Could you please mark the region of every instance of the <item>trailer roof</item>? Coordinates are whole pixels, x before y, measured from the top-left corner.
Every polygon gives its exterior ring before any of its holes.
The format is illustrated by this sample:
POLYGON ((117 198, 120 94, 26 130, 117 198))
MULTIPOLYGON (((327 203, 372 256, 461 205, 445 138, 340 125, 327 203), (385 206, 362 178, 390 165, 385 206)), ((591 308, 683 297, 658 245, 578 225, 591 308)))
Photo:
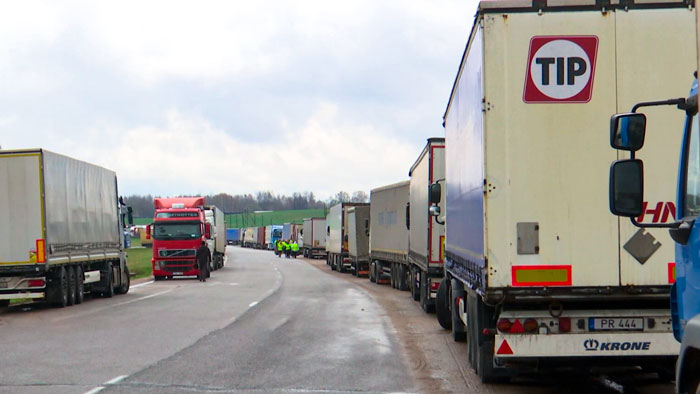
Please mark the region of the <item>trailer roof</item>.
POLYGON ((410 184, 410 180, 407 180, 403 181, 375 188, 370 191, 371 193, 378 192, 390 189, 398 188, 399 187, 406 186, 410 184))
POLYGON ((432 137, 427 139, 427 141, 426 145, 414 163, 411 167, 409 171, 409 177, 411 176, 415 168, 422 159, 425 154, 427 154, 428 149, 431 145, 435 143, 440 144, 444 144, 445 142, 445 138, 443 137, 432 137))

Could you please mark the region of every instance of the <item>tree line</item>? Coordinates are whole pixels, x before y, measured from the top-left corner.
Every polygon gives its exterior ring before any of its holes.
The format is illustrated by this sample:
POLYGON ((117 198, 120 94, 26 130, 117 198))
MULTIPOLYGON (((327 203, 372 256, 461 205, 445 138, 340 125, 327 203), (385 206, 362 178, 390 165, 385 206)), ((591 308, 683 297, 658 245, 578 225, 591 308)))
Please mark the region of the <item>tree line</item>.
MULTIPOLYGON (((278 195, 271 191, 265 191, 254 194, 244 194, 232 195, 224 193, 203 196, 207 205, 214 205, 228 213, 235 213, 261 211, 296 210, 301 209, 319 209, 331 206, 341 202, 369 202, 369 197, 365 191, 356 191, 351 194, 342 190, 326 200, 317 200, 313 192, 294 193, 290 196, 284 195, 278 195)), ((154 214, 154 208, 153 201, 156 196, 150 195, 133 195, 125 197, 125 203, 133 208, 134 217, 152 218, 154 214)), ((193 197, 190 195, 181 195, 180 197, 193 197)))

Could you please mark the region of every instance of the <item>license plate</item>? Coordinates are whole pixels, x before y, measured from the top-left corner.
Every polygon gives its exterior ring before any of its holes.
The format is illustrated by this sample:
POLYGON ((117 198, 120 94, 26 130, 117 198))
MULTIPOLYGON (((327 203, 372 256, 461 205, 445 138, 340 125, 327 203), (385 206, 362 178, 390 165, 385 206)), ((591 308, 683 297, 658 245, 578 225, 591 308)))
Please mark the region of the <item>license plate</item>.
POLYGON ((644 318, 590 318, 589 323, 589 329, 596 331, 612 331, 621 330, 625 331, 644 330, 644 318))
POLYGON ((173 272, 172 274, 175 276, 182 275, 183 275, 183 272, 173 272))

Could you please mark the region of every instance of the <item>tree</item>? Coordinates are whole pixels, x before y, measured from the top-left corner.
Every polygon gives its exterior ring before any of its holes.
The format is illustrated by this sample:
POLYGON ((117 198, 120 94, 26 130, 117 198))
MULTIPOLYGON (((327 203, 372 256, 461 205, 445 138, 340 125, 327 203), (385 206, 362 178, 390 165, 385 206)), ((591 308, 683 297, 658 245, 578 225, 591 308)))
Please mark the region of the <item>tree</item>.
POLYGON ((352 202, 361 203, 365 203, 369 201, 369 197, 366 192, 362 191, 355 191, 352 195, 351 199, 349 200, 352 202))

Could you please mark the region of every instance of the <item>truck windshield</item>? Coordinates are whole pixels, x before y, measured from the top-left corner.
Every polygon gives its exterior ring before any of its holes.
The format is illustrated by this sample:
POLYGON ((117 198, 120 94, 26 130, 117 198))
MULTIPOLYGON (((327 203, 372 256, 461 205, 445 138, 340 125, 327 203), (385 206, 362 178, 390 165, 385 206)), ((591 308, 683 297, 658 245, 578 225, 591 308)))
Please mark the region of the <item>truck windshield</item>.
POLYGON ((200 227, 200 223, 156 223, 154 226, 153 237, 158 240, 179 240, 194 239, 201 236, 200 227))
POLYGON ((686 217, 690 216, 695 218, 700 212, 700 139, 697 114, 689 119, 691 129, 687 149, 685 182, 684 205, 684 209, 683 216, 686 217))

